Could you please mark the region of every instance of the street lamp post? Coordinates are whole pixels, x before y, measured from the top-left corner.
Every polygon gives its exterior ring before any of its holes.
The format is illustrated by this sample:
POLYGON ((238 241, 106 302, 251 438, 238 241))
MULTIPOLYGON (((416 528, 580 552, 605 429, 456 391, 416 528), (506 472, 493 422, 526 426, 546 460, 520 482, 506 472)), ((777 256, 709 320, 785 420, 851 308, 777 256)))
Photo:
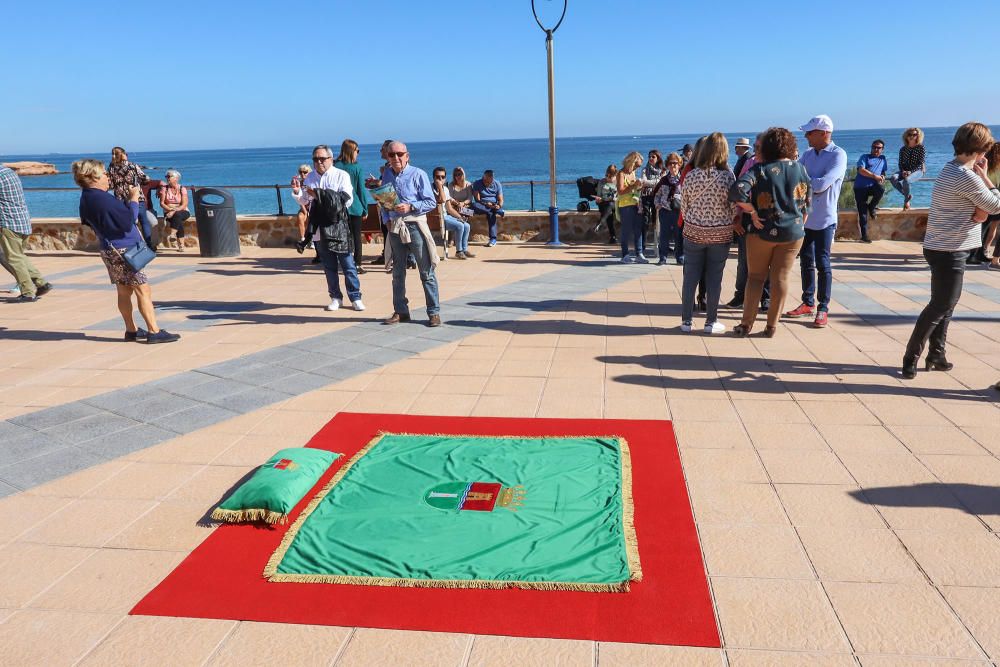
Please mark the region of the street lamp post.
POLYGON ((550 221, 550 240, 546 245, 553 246, 560 246, 558 211, 556 188, 556 156, 555 133, 554 86, 553 59, 553 34, 561 24, 565 16, 568 0, 563 0, 563 8, 560 18, 552 28, 546 28, 538 16, 535 6, 535 0, 531 0, 532 11, 537 24, 545 32, 546 38, 548 82, 548 107, 549 141, 550 195, 549 217, 550 221))

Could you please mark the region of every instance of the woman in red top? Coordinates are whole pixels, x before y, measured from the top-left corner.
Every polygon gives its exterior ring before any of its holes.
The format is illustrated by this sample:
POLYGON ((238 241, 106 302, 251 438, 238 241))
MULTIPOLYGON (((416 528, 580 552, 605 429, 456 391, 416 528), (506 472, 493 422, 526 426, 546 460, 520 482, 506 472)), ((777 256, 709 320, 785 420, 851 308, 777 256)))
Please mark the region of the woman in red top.
MULTIPOLYGON (((183 252, 185 232, 183 223, 191 216, 188 207, 188 193, 186 188, 179 184, 181 173, 174 169, 169 169, 166 173, 166 182, 158 191, 158 196, 164 212, 164 222, 175 230, 174 240, 178 251, 183 252)), ((170 247, 169 237, 163 241, 166 247, 170 247)))

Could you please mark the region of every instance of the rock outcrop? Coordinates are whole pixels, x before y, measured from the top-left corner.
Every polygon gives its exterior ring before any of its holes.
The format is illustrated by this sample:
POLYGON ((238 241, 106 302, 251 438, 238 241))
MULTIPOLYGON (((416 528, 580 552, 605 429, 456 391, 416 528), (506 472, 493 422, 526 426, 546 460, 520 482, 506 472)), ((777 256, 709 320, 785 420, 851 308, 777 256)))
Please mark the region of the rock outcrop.
POLYGON ((15 171, 18 175, 25 176, 47 175, 58 174, 59 172, 53 164, 39 162, 25 161, 19 162, 3 163, 3 166, 10 168, 15 171))

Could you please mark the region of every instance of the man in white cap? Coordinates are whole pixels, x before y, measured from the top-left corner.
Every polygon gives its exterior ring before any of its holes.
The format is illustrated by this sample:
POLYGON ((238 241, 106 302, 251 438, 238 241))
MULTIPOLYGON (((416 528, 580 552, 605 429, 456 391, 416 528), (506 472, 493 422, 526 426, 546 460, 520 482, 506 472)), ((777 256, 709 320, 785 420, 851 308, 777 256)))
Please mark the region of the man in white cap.
POLYGON ((805 224, 805 237, 800 252, 801 277, 803 293, 801 305, 783 315, 793 318, 814 316, 814 327, 821 328, 827 326, 832 287, 831 251, 838 218, 838 200, 847 168, 847 153, 832 142, 833 121, 826 115, 818 115, 799 128, 804 132, 810 148, 800 159, 800 163, 805 167, 811 179, 813 194, 810 213, 805 224))

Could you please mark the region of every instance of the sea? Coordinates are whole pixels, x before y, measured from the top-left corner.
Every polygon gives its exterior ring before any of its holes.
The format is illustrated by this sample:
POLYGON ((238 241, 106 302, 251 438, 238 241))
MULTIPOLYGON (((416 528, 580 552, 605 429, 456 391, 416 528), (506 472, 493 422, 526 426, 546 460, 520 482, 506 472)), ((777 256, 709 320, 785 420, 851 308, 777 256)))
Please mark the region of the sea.
MULTIPOLYGON (((309 162, 312 146, 171 151, 129 151, 130 160, 143 166, 151 178, 163 178, 166 168, 179 170, 186 186, 231 188, 238 214, 275 214, 280 210, 275 185, 287 186, 300 164, 309 162), (252 185, 265 187, 257 189, 233 188, 252 185)), ((450 175, 454 166, 463 166, 469 179, 478 178, 485 169, 492 169, 504 187, 506 207, 510 210, 546 210, 549 204, 549 168, 547 138, 526 139, 414 142, 408 144, 412 164, 428 171, 443 165, 450 175), (517 181, 535 181, 533 195, 531 186, 510 184, 517 181)), ((559 210, 575 210, 580 198, 574 181, 581 176, 602 176, 609 163, 619 164, 632 149, 645 155, 655 148, 666 154, 696 141, 699 135, 689 134, 559 138, 557 142, 557 180, 571 182, 557 187, 559 210)), ((75 188, 69 169, 72 162, 85 156, 110 161, 110 147, 105 154, 60 154, 0 155, 3 162, 26 160, 53 163, 63 173, 47 176, 27 176, 22 178, 31 217, 75 217, 78 213, 79 191, 43 191, 34 188, 75 188)), ((836 130, 833 140, 847 151, 850 167, 869 149, 873 139, 883 139, 891 171, 895 169, 903 128, 836 130)), ((929 179, 952 157, 951 141, 956 127, 924 128, 929 179)), ((366 172, 377 174, 381 162, 376 144, 362 144, 359 161, 366 172)), ((913 206, 929 206, 932 180, 915 183, 913 206)), ((287 187, 281 187, 282 207, 287 214, 298 209, 287 187)), ((902 206, 902 197, 890 187, 881 206, 902 206)), ((740 135, 753 139, 754 132, 726 133, 731 147, 740 135)), ((323 140, 337 151, 341 140, 330 137, 323 140)), ((800 140, 800 153, 808 149, 804 139, 800 140)), ((1000 127, 993 127, 994 135, 1000 135, 1000 127)))

